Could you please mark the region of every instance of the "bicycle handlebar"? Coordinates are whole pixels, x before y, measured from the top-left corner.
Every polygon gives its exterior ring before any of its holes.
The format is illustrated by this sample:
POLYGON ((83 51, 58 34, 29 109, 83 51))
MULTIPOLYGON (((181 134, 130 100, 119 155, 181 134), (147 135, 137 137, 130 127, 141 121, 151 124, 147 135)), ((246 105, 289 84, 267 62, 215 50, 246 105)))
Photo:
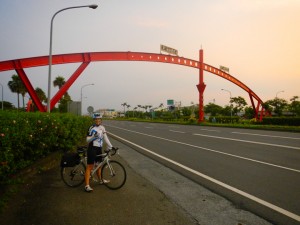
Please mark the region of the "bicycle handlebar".
POLYGON ((112 148, 105 151, 105 152, 107 156, 110 152, 110 156, 112 156, 116 154, 119 148, 117 147, 112 147, 112 148))

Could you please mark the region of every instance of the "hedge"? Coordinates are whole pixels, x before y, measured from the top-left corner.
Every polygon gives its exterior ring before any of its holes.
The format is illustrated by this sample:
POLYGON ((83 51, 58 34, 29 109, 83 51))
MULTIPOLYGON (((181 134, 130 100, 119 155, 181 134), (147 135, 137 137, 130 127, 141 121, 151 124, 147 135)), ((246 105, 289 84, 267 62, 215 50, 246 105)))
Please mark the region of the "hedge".
POLYGON ((225 123, 223 124, 232 123, 238 123, 240 119, 240 117, 238 116, 212 116, 210 117, 209 118, 209 122, 214 123, 222 123, 220 124, 225 123))
POLYGON ((31 164, 38 159, 45 156, 51 152, 58 150, 66 151, 71 149, 75 146, 82 142, 86 134, 88 128, 92 121, 89 117, 81 117, 69 114, 45 113, 37 113, 15 112, 4 111, 0 113, 0 182, 7 178, 7 176, 11 175, 31 164))
POLYGON ((264 117, 261 123, 261 124, 266 125, 275 125, 292 126, 300 126, 300 117, 264 117))

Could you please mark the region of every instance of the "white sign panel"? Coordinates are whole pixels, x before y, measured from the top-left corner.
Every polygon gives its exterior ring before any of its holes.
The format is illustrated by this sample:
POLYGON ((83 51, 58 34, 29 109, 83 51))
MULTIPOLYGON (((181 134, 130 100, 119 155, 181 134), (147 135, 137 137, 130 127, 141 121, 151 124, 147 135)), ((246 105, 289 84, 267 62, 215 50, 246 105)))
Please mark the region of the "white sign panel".
POLYGON ((229 68, 224 66, 221 66, 220 64, 220 70, 224 71, 228 73, 229 73, 229 68))
POLYGON ((163 51, 168 53, 171 54, 178 56, 178 50, 174 49, 164 45, 160 45, 160 51, 163 51))

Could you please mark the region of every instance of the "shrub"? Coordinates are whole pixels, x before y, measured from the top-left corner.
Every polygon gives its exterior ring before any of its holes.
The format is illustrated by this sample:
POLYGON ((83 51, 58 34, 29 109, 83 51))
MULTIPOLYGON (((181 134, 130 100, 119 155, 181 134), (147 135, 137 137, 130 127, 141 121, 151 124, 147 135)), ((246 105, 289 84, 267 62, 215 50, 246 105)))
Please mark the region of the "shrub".
POLYGON ((262 120, 261 124, 266 125, 275 125, 292 126, 300 126, 300 117, 266 117, 262 120))
POLYGON ((231 116, 233 117, 227 116, 213 116, 209 117, 209 122, 214 123, 225 123, 223 124, 232 123, 238 123, 240 119, 240 117, 236 116, 231 116))
POLYGON ((0 182, 8 176, 29 165, 38 159, 54 151, 58 150, 66 151, 71 149, 82 141, 86 134, 88 128, 91 123, 91 119, 87 117, 79 117, 71 114, 41 113, 11 112, 5 111, 0 113, 0 150, 0 182))

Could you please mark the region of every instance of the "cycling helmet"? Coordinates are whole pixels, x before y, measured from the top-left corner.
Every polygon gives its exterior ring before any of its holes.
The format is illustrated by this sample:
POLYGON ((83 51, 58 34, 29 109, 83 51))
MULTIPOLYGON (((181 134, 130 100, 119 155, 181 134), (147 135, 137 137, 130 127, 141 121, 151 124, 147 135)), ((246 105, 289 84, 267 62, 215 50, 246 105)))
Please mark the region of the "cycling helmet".
POLYGON ((97 118, 102 119, 102 117, 100 113, 94 113, 92 117, 94 118, 92 119, 99 119, 97 118))

